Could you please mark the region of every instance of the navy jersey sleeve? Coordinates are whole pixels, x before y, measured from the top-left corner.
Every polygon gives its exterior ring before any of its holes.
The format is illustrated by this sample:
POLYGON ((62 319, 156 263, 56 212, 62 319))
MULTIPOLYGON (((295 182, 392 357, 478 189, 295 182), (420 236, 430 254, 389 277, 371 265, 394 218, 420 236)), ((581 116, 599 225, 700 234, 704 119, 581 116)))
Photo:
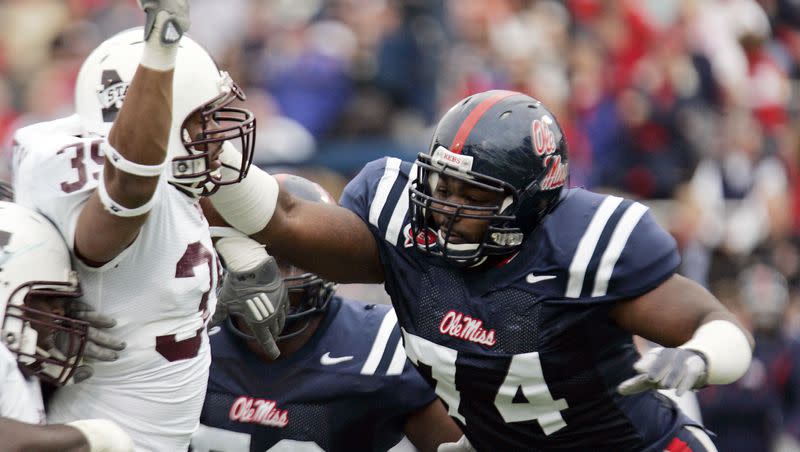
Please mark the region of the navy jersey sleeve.
POLYGON ((352 211, 368 224, 369 222, 369 207, 371 202, 374 197, 378 182, 384 171, 388 158, 382 158, 370 162, 347 184, 339 200, 340 205, 352 211))
POLYGON ((391 417, 403 419, 413 412, 430 404, 436 397, 432 387, 427 383, 406 356, 402 341, 396 313, 389 305, 367 305, 357 301, 342 299, 343 307, 336 326, 340 331, 331 334, 346 334, 347 338, 336 338, 337 343, 350 342, 354 354, 363 356, 363 364, 354 363, 360 368, 359 373, 365 382, 369 380, 377 390, 375 396, 382 408, 382 413, 391 417))
POLYGON ((625 300, 640 296, 652 290, 674 274, 681 261, 674 238, 659 225, 647 207, 641 203, 612 196, 600 196, 586 193, 575 195, 578 200, 562 211, 560 224, 581 225, 572 228, 572 233, 568 235, 562 231, 570 228, 550 227, 552 236, 558 238, 557 242, 569 244, 560 248, 565 251, 557 259, 567 277, 561 293, 554 297, 553 302, 580 303, 590 303, 625 300), (584 218, 582 222, 574 218, 584 218))
MULTIPOLYGON (((396 407, 396 411, 404 418, 416 411, 427 406, 436 399, 436 395, 433 389, 422 377, 410 361, 406 359, 402 373, 394 378, 394 381, 382 387, 382 399, 392 406, 396 407)), ((402 347, 397 350, 402 351, 402 347)))
MULTIPOLYGON (((639 296, 653 289, 673 275, 680 263, 680 258, 674 238, 658 225, 650 212, 646 210, 635 226, 630 236, 624 246, 618 259, 614 264, 613 257, 617 250, 606 250, 612 254, 612 259, 602 261, 598 270, 598 276, 601 281, 609 275, 608 284, 605 289, 600 285, 595 288, 596 292, 592 296, 607 296, 615 299, 639 296)), ((630 209, 636 209, 642 204, 634 203, 630 209)))
POLYGON ((415 165, 395 158, 388 157, 373 161, 367 164, 361 171, 346 187, 340 199, 340 205, 356 213, 368 226, 378 240, 387 242, 392 246, 398 245, 409 208, 408 190, 412 177, 416 174, 415 165))

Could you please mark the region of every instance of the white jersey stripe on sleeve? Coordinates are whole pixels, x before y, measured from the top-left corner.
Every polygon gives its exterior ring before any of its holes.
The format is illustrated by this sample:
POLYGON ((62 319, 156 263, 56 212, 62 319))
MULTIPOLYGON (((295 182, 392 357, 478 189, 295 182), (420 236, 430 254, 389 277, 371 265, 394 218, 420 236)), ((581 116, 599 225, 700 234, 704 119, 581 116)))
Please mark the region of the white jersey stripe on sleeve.
POLYGON ((595 278, 595 282, 591 297, 605 296, 607 291, 608 284, 612 274, 614 267, 622 252, 633 230, 648 208, 637 202, 628 207, 618 223, 602 256, 600 262, 595 278))
POLYGON ((368 356, 361 370, 361 374, 366 375, 373 375, 381 361, 389 339, 394 328, 397 323, 397 317, 394 310, 389 310, 385 316, 380 326, 372 347, 368 356))
POLYGON ((386 240, 393 245, 397 245, 398 240, 408 208, 409 201, 408 192, 411 183, 417 170, 417 166, 415 162, 410 169, 409 176, 394 210, 388 224, 385 236, 386 240))
POLYGON ((386 164, 383 175, 379 181, 375 196, 370 207, 369 218, 369 223, 377 228, 380 215, 384 208, 391 190, 394 185, 399 174, 401 160, 396 158, 388 158, 386 164))
POLYGON ((400 375, 404 368, 406 360, 406 355, 404 349, 402 340, 398 342, 398 343, 391 361, 387 371, 385 375, 400 375))
POLYGON ((623 200, 622 198, 613 196, 608 196, 603 201, 598 208, 584 234, 580 240, 569 269, 569 276, 565 296, 569 298, 575 298, 579 297, 583 286, 586 270, 593 255, 601 234, 612 214, 623 200))

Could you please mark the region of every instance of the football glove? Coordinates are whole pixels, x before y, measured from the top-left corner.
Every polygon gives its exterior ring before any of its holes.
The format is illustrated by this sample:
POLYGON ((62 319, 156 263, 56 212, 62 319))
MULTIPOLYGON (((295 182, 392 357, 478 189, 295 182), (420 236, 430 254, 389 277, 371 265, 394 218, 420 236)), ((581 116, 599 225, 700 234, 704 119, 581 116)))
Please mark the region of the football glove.
POLYGON ((259 344, 271 359, 277 358, 280 354, 276 341, 284 326, 289 306, 289 296, 276 262, 272 256, 268 256, 258 265, 251 269, 240 271, 228 271, 218 294, 217 310, 211 321, 218 323, 228 314, 243 319, 259 344))
POLYGON ((83 419, 64 424, 78 430, 86 439, 89 446, 89 452, 134 452, 134 444, 130 436, 116 423, 110 420, 104 419, 83 419))
POLYGON ((185 32, 189 30, 190 25, 189 10, 189 0, 139 0, 139 5, 146 14, 146 19, 144 29, 144 40, 149 41, 153 31, 158 30, 158 38, 161 44, 167 46, 171 46, 177 44, 185 32))
MULTIPOLYGON (((116 325, 116 321, 109 317, 98 313, 85 303, 77 301, 72 301, 67 309, 66 316, 85 321, 89 323, 86 346, 82 358, 71 377, 65 384, 79 383, 91 377, 94 372, 93 367, 82 359, 104 361, 114 361, 118 359, 118 352, 126 347, 125 342, 101 330, 111 328, 116 325)), ((48 349, 48 354, 61 359, 72 358, 80 351, 74 348, 78 345, 71 341, 68 333, 62 332, 56 332, 54 336, 54 348, 48 349)), ((45 364, 43 372, 55 378, 59 376, 62 370, 60 366, 45 364)))
MULTIPOLYGON (((89 322, 88 341, 84 353, 84 358, 105 361, 114 361, 118 359, 118 352, 126 347, 125 342, 103 331, 116 326, 116 320, 105 315, 98 313, 88 305, 82 302, 71 302, 66 315, 72 318, 89 322)), ((56 348, 67 357, 73 356, 78 350, 69 350, 70 341, 66 334, 56 333, 55 342, 56 348)))
POLYGON ((623 395, 630 395, 653 389, 674 389, 677 395, 681 397, 688 389, 697 389, 705 386, 707 378, 707 363, 703 355, 695 351, 681 348, 669 348, 657 347, 648 351, 634 364, 634 368, 639 374, 620 383, 617 388, 618 392, 623 395))
POLYGON ((476 452, 476 450, 471 444, 465 435, 462 435, 460 439, 456 442, 441 443, 438 447, 436 452, 476 452))

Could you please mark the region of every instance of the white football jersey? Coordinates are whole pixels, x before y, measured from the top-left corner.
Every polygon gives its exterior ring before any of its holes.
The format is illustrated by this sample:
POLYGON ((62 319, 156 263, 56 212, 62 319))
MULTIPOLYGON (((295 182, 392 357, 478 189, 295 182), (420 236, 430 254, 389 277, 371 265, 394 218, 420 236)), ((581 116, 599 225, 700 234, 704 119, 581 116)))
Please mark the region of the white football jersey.
MULTIPOLYGON (((99 311, 117 320, 117 325, 108 332, 125 341, 127 346, 116 362, 93 362, 94 376, 85 382, 58 390, 48 408, 48 421, 60 422, 84 418, 110 418, 121 424, 142 450, 186 450, 191 435, 197 425, 205 391, 210 360, 206 323, 216 305, 216 290, 219 268, 206 221, 198 203, 178 191, 163 176, 155 195, 158 199, 135 241, 116 258, 99 268, 93 268, 73 259, 84 293, 84 301, 99 311)), ((75 116, 35 125, 17 131, 15 138, 15 195, 18 202, 39 211, 56 224, 72 250, 78 215, 102 175, 106 141, 101 137, 85 138, 77 137, 78 123, 75 116)))
POLYGON ((0 343, 0 417, 8 418, 23 422, 37 424, 45 424, 45 414, 38 379, 34 378, 27 379, 18 368, 16 359, 4 344, 0 343))

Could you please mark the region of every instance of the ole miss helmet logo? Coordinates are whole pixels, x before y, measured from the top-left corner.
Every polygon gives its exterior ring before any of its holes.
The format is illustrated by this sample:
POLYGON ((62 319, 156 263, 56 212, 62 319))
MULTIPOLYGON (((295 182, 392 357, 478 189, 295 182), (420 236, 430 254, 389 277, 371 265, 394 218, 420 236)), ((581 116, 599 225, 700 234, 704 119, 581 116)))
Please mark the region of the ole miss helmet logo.
POLYGON ((437 236, 436 232, 429 228, 421 231, 414 237, 411 229, 411 225, 407 224, 404 228, 404 235, 405 239, 404 246, 407 248, 416 245, 424 247, 427 246, 433 246, 437 244, 437 236))

